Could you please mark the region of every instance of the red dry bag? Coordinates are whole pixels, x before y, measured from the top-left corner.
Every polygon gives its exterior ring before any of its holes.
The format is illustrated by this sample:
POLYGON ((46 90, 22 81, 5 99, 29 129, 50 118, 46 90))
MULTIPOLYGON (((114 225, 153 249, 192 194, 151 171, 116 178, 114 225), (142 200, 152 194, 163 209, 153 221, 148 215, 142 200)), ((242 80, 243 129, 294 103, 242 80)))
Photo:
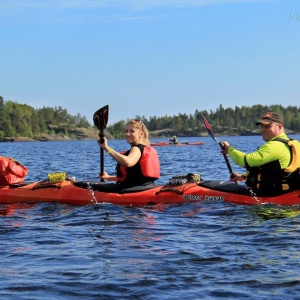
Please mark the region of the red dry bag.
POLYGON ((24 166, 20 163, 12 158, 8 158, 6 157, 0 156, 0 185, 5 185, 19 183, 23 182, 25 177, 28 173, 28 168, 24 166))

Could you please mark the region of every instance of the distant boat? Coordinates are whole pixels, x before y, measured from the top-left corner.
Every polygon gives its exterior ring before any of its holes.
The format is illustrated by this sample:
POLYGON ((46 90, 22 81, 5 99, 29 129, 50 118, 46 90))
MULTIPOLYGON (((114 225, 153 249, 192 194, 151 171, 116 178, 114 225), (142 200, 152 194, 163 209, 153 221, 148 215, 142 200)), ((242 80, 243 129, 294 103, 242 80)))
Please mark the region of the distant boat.
POLYGON ((171 142, 154 142, 149 144, 151 145, 149 146, 156 146, 154 147, 159 146, 195 146, 202 145, 205 143, 203 142, 180 142, 176 144, 175 144, 171 142))

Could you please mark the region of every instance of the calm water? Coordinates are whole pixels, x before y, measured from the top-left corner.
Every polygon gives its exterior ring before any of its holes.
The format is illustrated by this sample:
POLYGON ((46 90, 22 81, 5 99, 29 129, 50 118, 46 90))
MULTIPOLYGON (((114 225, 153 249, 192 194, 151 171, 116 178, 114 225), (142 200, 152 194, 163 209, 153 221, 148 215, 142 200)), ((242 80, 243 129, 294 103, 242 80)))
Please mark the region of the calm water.
MULTIPOLYGON (((194 203, 155 208, 128 208, 105 204, 92 204, 88 206, 77 207, 60 204, 28 204, 0 205, 0 250, 1 256, 0 299, 300 299, 300 268, 299 240, 300 226, 299 207, 256 206, 252 207, 219 202, 194 203)), ((28 181, 46 179, 49 172, 64 171, 78 179, 96 180, 99 169, 99 149, 96 141, 0 143, 0 155, 15 157, 29 168, 28 181)), ((180 139, 187 141, 201 140, 205 142, 203 146, 157 148, 161 160, 162 176, 159 182, 164 183, 174 175, 195 172, 207 179, 228 179, 229 173, 218 146, 210 137, 180 139)), ((263 141, 258 137, 225 137, 233 144, 244 150, 253 151, 263 141)), ((110 141, 110 145, 117 150, 128 149, 125 141, 110 141)), ((115 165, 109 156, 105 155, 105 169, 112 174, 115 165)), ((234 171, 241 171, 232 163, 234 171)))

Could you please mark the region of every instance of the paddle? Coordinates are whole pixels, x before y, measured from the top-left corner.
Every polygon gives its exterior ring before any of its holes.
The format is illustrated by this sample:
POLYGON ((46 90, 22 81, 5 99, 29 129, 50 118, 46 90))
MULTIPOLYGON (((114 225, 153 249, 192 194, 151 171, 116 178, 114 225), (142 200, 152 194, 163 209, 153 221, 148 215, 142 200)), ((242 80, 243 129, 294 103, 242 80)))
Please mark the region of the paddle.
MULTIPOLYGON (((211 127, 205 117, 201 114, 202 121, 207 130, 209 134, 216 143, 218 143, 222 151, 224 148, 224 147, 221 141, 218 141, 215 136, 211 127)), ((227 156, 223 152, 223 156, 227 165, 227 167, 230 173, 231 178, 235 177, 234 176, 230 163, 227 156)))
MULTIPOLYGON (((109 105, 106 105, 95 112, 93 116, 93 120, 95 125, 98 129, 99 131, 100 143, 103 143, 105 135, 104 134, 104 130, 106 127, 108 121, 109 105)), ((100 148, 100 175, 102 176, 104 173, 104 157, 103 150, 104 149, 100 148)), ((104 180, 105 179, 101 179, 102 183, 104 180)))

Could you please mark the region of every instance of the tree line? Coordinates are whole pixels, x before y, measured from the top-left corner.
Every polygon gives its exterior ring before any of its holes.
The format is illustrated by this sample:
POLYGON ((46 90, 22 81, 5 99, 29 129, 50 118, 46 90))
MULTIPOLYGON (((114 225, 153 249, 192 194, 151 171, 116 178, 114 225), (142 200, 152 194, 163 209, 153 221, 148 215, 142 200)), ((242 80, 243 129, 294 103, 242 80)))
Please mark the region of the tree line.
POLYGON ((66 135, 68 135, 68 130, 78 127, 83 128, 91 127, 90 123, 87 121, 86 117, 80 115, 79 113, 75 116, 70 115, 66 109, 64 109, 60 106, 52 108, 53 107, 45 107, 36 109, 26 104, 22 104, 12 101, 5 101, 1 95, 0 98, 0 142, 6 137, 18 137, 20 136, 33 138, 44 133, 58 133, 58 131, 62 131, 66 135))
MULTIPOLYGON (((272 105, 268 106, 264 105, 245 106, 225 109, 221 104, 215 111, 200 110, 196 110, 194 114, 179 114, 175 116, 151 117, 148 119, 143 116, 136 116, 136 118, 142 120, 150 132, 152 132, 169 129, 169 131, 179 136, 198 136, 207 132, 202 122, 201 114, 206 118, 213 129, 216 132, 231 134, 251 134, 251 132, 258 132, 258 127, 254 124, 268 111, 279 113, 284 118, 285 124, 285 128, 292 132, 299 133, 300 131, 300 107, 294 106, 283 107, 282 105, 272 105)), ((126 124, 127 121, 122 120, 106 128, 115 138, 123 138, 126 124)))
MULTIPOLYGON (((283 107, 282 105, 272 105, 268 106, 264 105, 245 106, 232 108, 224 108, 221 104, 215 111, 197 110, 192 114, 179 113, 178 115, 157 117, 153 116, 148 119, 144 116, 138 116, 134 117, 144 122, 152 136, 157 136, 169 134, 175 134, 179 136, 198 136, 207 133, 202 121, 201 116, 202 113, 211 125, 215 133, 238 134, 243 134, 258 131, 255 122, 261 118, 265 112, 270 111, 280 114, 285 119, 285 128, 292 132, 296 133, 300 133, 300 107, 294 106, 283 107)), ((87 120, 85 116, 81 116, 79 113, 75 116, 70 115, 67 110, 60 106, 56 107, 45 107, 36 109, 26 104, 22 104, 12 101, 5 101, 0 95, 0 142, 6 137, 29 137, 33 138, 44 133, 54 133, 63 132, 63 134, 68 135, 68 131, 75 128, 90 128, 93 126, 87 120)), ((129 119, 124 119, 106 127, 106 131, 116 139, 123 139, 124 135, 126 124, 129 119)))

